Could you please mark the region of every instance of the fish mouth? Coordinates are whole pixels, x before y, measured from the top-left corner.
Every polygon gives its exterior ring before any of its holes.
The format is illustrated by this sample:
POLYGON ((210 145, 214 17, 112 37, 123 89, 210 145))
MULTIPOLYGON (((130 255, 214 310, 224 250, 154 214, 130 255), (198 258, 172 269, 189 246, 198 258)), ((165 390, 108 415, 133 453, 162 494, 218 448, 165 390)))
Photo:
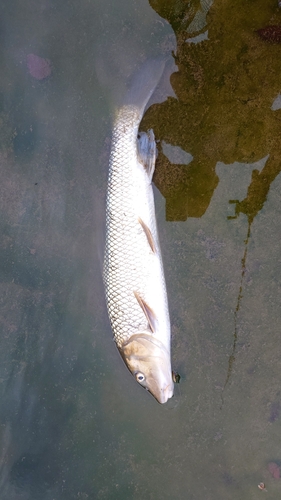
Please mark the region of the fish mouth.
POLYGON ((122 345, 120 352, 128 368, 140 384, 153 395, 156 400, 161 404, 166 403, 173 395, 173 386, 172 373, 170 359, 170 355, 163 343, 148 333, 139 332, 131 336, 129 340, 122 345), (142 381, 140 382, 138 377, 141 373, 142 381))

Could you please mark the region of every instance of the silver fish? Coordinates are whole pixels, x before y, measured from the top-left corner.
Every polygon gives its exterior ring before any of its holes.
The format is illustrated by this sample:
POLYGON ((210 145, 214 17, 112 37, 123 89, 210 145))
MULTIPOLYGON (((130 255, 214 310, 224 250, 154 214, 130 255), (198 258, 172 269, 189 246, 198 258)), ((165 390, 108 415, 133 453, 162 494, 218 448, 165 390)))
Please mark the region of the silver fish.
POLYGON ((104 264, 104 280, 108 312, 115 341, 123 359, 136 380, 152 394, 159 403, 164 403, 173 396, 173 385, 170 355, 170 323, 164 273, 156 223, 153 192, 151 184, 155 166, 156 154, 156 146, 153 131, 139 134, 139 125, 146 106, 163 72, 165 63, 158 60, 147 62, 135 79, 125 103, 117 113, 114 124, 109 169, 106 215, 106 238, 104 264))

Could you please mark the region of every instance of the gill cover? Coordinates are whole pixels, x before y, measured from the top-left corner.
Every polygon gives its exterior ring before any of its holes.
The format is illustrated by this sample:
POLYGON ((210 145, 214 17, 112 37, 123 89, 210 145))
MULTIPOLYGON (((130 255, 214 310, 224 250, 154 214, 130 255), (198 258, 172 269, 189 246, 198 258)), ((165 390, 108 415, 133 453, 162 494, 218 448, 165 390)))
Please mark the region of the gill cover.
POLYGON ((160 341, 147 332, 145 333, 140 332, 130 337, 128 341, 124 343, 120 349, 121 354, 127 366, 140 385, 146 388, 155 398, 160 403, 164 403, 173 396, 173 384, 170 360, 170 356, 165 347, 160 341))

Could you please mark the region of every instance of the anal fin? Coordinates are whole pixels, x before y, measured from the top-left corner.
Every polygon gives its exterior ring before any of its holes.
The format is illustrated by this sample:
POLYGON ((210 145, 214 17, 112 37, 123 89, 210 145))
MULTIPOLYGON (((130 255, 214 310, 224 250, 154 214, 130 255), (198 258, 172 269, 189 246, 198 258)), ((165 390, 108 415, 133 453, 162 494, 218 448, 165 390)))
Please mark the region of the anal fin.
POLYGON ((157 158, 157 151, 154 134, 152 128, 146 133, 141 131, 138 136, 137 145, 138 160, 144 167, 148 175, 150 182, 152 181, 153 173, 154 175, 156 156, 157 158))

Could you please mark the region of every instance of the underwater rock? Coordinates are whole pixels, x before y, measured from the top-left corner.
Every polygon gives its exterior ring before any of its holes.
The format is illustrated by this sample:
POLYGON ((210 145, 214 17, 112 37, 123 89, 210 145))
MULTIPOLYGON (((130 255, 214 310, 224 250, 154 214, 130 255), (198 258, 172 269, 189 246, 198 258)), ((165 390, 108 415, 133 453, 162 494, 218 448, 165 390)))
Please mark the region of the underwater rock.
POLYGON ((268 465, 268 470, 273 478, 276 479, 280 479, 280 468, 277 463, 273 462, 270 462, 268 465))
POLYGON ((50 76, 52 71, 51 68, 51 64, 49 60, 47 59, 42 58, 34 54, 28 54, 27 57, 27 65, 29 72, 31 76, 38 80, 42 80, 50 76))
POLYGON ((281 43, 281 25, 270 25, 256 31, 259 36, 262 40, 267 41, 273 43, 281 43))

